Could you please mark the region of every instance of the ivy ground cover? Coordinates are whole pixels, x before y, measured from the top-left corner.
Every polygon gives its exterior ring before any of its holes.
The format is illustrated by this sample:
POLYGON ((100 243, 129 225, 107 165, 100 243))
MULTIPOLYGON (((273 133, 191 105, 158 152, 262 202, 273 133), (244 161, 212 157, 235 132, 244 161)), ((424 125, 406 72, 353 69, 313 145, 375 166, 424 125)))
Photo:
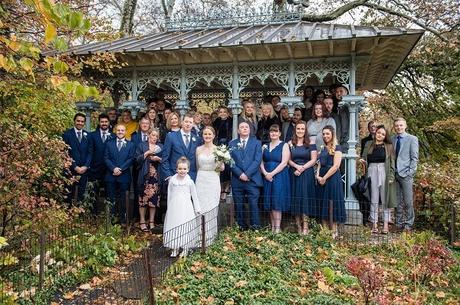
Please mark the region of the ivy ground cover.
POLYGON ((334 243, 329 237, 329 233, 318 229, 308 237, 290 233, 274 234, 264 231, 248 231, 242 232, 236 229, 229 229, 223 232, 215 243, 207 251, 205 255, 196 253, 185 259, 180 260, 170 268, 160 287, 156 287, 156 299, 158 304, 354 304, 459 304, 460 282, 459 254, 447 247, 431 233, 426 232, 409 235, 404 234, 394 242, 376 245, 356 244, 346 245, 334 243))

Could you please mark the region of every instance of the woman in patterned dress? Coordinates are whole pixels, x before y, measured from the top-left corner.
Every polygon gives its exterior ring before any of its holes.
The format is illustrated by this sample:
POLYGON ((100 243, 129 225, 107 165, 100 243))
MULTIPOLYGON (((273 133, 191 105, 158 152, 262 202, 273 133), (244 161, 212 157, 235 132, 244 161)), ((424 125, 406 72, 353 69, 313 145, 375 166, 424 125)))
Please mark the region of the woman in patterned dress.
POLYGON ((151 230, 155 226, 154 221, 156 209, 159 207, 160 198, 159 173, 158 168, 161 161, 162 145, 158 143, 159 135, 158 129, 153 129, 149 134, 149 140, 138 145, 136 152, 136 161, 138 166, 140 167, 138 181, 139 201, 140 229, 144 232, 150 231, 146 224, 145 217, 147 207, 149 211, 149 226, 151 230))

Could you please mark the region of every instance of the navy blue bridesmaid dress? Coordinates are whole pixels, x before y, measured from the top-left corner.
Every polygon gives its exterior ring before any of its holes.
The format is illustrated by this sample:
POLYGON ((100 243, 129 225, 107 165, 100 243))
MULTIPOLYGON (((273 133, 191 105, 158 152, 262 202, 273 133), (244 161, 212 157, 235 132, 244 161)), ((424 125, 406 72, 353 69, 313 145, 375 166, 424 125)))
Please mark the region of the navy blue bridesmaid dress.
MULTIPOLYGON (((290 206, 290 199, 291 195, 289 184, 290 186, 290 176, 288 167, 286 166, 283 170, 274 176, 272 183, 264 178, 263 192, 264 198, 264 209, 267 210, 283 211, 284 212, 289 210, 290 206)), ((264 145, 263 154, 264 167, 267 172, 273 171, 282 161, 282 157, 283 147, 285 143, 281 141, 272 151, 269 151, 269 144, 264 145)))
MULTIPOLYGON (((333 175, 326 180, 325 184, 321 186, 317 182, 317 196, 321 211, 320 210, 322 220, 329 220, 330 208, 332 208, 332 216, 334 222, 345 223, 346 219, 345 203, 344 198, 344 187, 340 171, 338 169, 333 175)), ((322 178, 333 165, 334 155, 331 155, 325 146, 320 152, 318 157, 321 165, 320 170, 320 175, 322 178)), ((334 151, 341 151, 341 147, 337 145, 334 151)))
MULTIPOLYGON (((294 175, 295 168, 291 168, 292 196, 291 213, 296 215, 319 216, 319 209, 316 200, 316 191, 314 169, 315 168, 311 167, 298 176, 294 175)), ((316 145, 312 143, 309 147, 293 145, 291 148, 291 160, 298 165, 303 165, 307 163, 311 160, 311 152, 317 150, 316 145)))

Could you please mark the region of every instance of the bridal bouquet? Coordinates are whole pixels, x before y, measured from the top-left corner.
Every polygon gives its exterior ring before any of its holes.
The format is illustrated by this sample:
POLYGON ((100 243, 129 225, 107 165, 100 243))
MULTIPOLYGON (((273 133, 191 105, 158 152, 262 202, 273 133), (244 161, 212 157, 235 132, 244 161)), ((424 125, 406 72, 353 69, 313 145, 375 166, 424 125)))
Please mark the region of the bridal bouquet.
POLYGON ((229 164, 231 165, 233 161, 232 157, 231 157, 229 148, 226 145, 222 144, 223 145, 216 146, 216 147, 213 152, 214 158, 216 162, 220 162, 224 164, 229 164))

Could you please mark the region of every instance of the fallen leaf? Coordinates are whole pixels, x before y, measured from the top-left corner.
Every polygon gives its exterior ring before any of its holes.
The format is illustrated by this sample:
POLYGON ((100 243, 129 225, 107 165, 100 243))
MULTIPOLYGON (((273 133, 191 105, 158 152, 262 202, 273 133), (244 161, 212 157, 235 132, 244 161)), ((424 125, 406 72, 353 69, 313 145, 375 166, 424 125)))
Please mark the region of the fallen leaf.
POLYGON ((328 293, 330 292, 330 288, 327 284, 322 281, 318 281, 317 285, 320 290, 324 292, 328 293))
POLYGON ((445 293, 442 291, 437 291, 435 295, 436 295, 437 298, 445 298, 445 293))
POLYGON ((239 280, 241 281, 238 281, 235 285, 236 288, 240 288, 246 286, 248 282, 244 280, 239 280))
POLYGON ((88 283, 84 284, 83 284, 79 286, 79 289, 84 290, 88 290, 92 289, 91 285, 88 283))
POLYGON ((74 297, 74 292, 68 292, 64 294, 63 297, 64 299, 68 300, 72 300, 74 297))

